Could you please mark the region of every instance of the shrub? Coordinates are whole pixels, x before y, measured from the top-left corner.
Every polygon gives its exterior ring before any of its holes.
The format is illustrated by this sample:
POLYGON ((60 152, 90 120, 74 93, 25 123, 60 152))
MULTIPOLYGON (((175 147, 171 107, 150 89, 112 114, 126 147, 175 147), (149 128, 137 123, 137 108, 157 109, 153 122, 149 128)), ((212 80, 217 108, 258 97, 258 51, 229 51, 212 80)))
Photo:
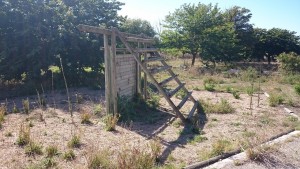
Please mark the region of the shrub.
POLYGON ((108 114, 104 117, 105 129, 107 131, 114 131, 116 127, 116 125, 118 121, 120 116, 118 115, 120 114, 111 115, 113 114, 108 114))
POLYGON ((91 119, 91 114, 86 112, 85 112, 81 114, 81 123, 84 124, 91 124, 90 117, 91 119))
POLYGON ((80 136, 76 135, 73 135, 71 139, 68 143, 68 147, 71 148, 78 148, 82 145, 81 144, 80 136))
POLYGON ((212 144, 212 149, 209 154, 210 157, 212 157, 216 156, 221 155, 228 151, 232 148, 232 146, 231 142, 227 140, 221 139, 222 140, 218 140, 212 144))
POLYGON ((221 99, 221 102, 214 104, 211 103, 207 101, 208 102, 202 101, 200 101, 200 103, 203 107, 205 113, 212 113, 225 114, 232 113, 236 110, 224 99, 221 99))
POLYGON ((63 159, 64 159, 68 161, 74 160, 75 158, 75 154, 73 150, 70 150, 66 151, 63 155, 63 159))
POLYGON ((207 83, 204 84, 204 89, 208 91, 212 91, 210 92, 215 91, 215 84, 207 83))
POLYGON ((29 114, 30 108, 30 103, 28 98, 24 100, 22 100, 23 110, 25 114, 29 114))
POLYGON ((107 150, 101 150, 101 151, 90 153, 92 154, 88 154, 87 162, 88 164, 88 169, 99 169, 104 168, 106 169, 113 168, 111 163, 110 156, 110 152, 107 150))
POLYGON ((278 60, 280 64, 280 68, 284 71, 289 72, 294 72, 292 73, 299 72, 300 72, 300 56, 293 52, 289 52, 291 53, 281 53, 278 57, 277 55, 277 60, 278 60))
POLYGON ((95 104, 93 110, 94 114, 96 115, 100 115, 103 110, 103 108, 101 104, 95 104))
POLYGON ((270 94, 269 100, 267 101, 269 101, 269 105, 272 107, 274 107, 278 105, 283 103, 284 99, 281 95, 275 94, 270 94))
POLYGON ((235 99, 240 99, 240 95, 238 91, 234 90, 233 92, 232 90, 232 94, 235 99))
POLYGON ((297 94, 300 95, 300 84, 297 84, 297 86, 296 84, 294 88, 297 94))
POLYGON ((58 155, 58 150, 57 146, 53 145, 52 146, 48 146, 46 149, 47 158, 48 157, 50 157, 51 158, 57 155, 58 155))
POLYGON ((16 142, 19 146, 23 146, 29 144, 31 140, 30 137, 30 127, 23 124, 21 124, 18 137, 16 142))
POLYGON ((25 154, 30 156, 33 155, 37 155, 35 154, 40 155, 43 153, 42 150, 42 146, 37 144, 37 143, 34 142, 30 142, 25 148, 25 154))

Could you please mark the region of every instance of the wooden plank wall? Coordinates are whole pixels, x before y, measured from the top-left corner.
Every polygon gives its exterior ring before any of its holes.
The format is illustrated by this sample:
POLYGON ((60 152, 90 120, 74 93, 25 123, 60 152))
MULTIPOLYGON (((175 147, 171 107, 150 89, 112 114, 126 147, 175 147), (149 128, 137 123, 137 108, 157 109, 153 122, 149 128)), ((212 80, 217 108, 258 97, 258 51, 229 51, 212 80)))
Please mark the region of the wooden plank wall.
POLYGON ((135 61, 133 56, 129 54, 121 54, 123 55, 118 54, 116 57, 116 82, 117 92, 118 96, 126 96, 130 97, 134 95, 136 92, 136 66, 136 61, 135 61))

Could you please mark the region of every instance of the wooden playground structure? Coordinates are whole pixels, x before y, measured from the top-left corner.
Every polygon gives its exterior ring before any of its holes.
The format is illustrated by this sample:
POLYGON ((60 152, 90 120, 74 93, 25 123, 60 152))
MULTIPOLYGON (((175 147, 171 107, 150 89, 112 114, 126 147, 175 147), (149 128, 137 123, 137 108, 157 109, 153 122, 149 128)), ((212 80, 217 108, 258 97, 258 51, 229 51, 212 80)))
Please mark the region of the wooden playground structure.
POLYGON ((118 113, 117 106, 118 96, 132 96, 136 94, 141 94, 147 100, 147 91, 148 79, 156 87, 159 92, 166 100, 172 108, 174 113, 184 122, 185 122, 193 116, 197 109, 199 110, 199 104, 192 95, 192 92, 187 90, 184 83, 181 82, 176 74, 172 71, 171 66, 168 65, 163 57, 159 53, 157 48, 151 48, 154 43, 154 39, 142 35, 138 35, 121 32, 117 28, 107 29, 85 25, 78 25, 77 27, 80 31, 88 33, 103 34, 104 44, 105 77, 105 88, 106 108, 106 112, 114 114, 118 113), (186 94, 178 105, 175 105, 171 99, 179 90, 183 90, 186 94), (193 101, 193 106, 186 118, 180 110, 188 100, 193 101), (169 77, 161 81, 157 80, 154 75, 163 72, 169 72, 169 77), (164 88, 165 85, 173 80, 179 85, 174 89, 166 91, 164 88), (159 66, 152 68, 147 65, 151 62, 156 62, 156 61, 161 63, 162 66, 159 66), (119 38, 125 48, 117 48, 117 37, 119 38), (144 82, 144 86, 142 89, 142 71, 144 74, 143 78, 144 82), (120 52, 124 54, 116 54, 120 52))

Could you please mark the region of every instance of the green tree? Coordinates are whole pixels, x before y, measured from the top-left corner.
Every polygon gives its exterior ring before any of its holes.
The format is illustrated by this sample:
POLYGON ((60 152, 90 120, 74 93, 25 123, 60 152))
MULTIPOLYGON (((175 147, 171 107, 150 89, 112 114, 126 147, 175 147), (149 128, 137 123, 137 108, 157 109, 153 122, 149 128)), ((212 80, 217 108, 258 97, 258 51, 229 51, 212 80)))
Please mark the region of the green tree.
POLYGON ((128 19, 126 18, 124 22, 121 23, 120 30, 126 32, 134 34, 143 34, 150 37, 154 37, 156 34, 153 27, 151 25, 148 21, 139 19, 128 19))
POLYGON ((253 53, 254 57, 259 58, 267 57, 268 62, 270 65, 271 60, 275 58, 278 55, 284 52, 294 52, 298 54, 300 54, 300 37, 296 35, 296 32, 291 31, 283 29, 275 28, 269 30, 256 28, 254 31, 254 35, 256 42, 253 53))

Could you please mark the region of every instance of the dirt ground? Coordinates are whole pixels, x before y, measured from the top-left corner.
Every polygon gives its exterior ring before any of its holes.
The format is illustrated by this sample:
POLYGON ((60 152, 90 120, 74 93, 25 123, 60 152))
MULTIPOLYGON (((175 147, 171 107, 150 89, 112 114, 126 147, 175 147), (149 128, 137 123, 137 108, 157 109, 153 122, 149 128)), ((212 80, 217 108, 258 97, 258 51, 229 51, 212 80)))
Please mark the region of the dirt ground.
MULTIPOLYGON (((5 121, 0 132, 0 154, 1 168, 25 168, 44 159, 44 155, 29 156, 24 153, 24 148, 17 145, 16 142, 21 124, 32 124, 31 131, 31 138, 45 148, 50 145, 57 145, 60 153, 62 153, 68 150, 67 143, 70 140, 73 133, 78 133, 82 140, 82 147, 74 149, 76 156, 76 160, 67 162, 60 157, 56 157, 57 168, 87 168, 87 153, 94 149, 108 148, 116 151, 124 146, 128 144, 135 145, 145 145, 150 139, 155 137, 159 139, 163 147, 161 161, 166 164, 173 164, 176 166, 184 166, 201 160, 200 156, 203 151, 211 148, 213 143, 220 139, 227 140, 232 144, 231 149, 239 148, 241 144, 245 141, 245 133, 255 133, 250 136, 246 136, 246 140, 252 137, 258 137, 263 140, 290 129, 282 125, 283 121, 287 115, 281 107, 270 108, 266 101, 266 96, 261 95, 261 103, 259 107, 255 106, 251 112, 247 106, 249 98, 246 94, 242 94, 240 99, 234 99, 232 95, 228 93, 223 93, 203 91, 194 91, 193 96, 198 99, 203 98, 216 102, 220 101, 221 98, 225 98, 237 111, 230 114, 207 114, 207 121, 202 127, 202 135, 208 139, 200 143, 192 141, 196 135, 185 129, 174 116, 167 112, 156 112, 150 117, 149 121, 137 122, 133 122, 129 127, 121 124, 117 127, 116 132, 108 132, 104 130, 104 124, 99 117, 93 116, 91 125, 80 124, 80 114, 86 111, 91 112, 95 104, 104 103, 103 91, 90 91, 86 89, 82 90, 79 89, 71 91, 72 96, 74 113, 73 118, 75 126, 68 110, 65 93, 56 93, 53 100, 51 93, 45 95, 49 103, 47 110, 38 108, 35 100, 37 96, 28 97, 32 100, 32 108, 36 108, 28 115, 20 113, 9 114, 5 116, 5 121), (83 96, 83 101, 77 104, 75 94, 83 96), (266 118, 271 123, 262 123, 261 118, 266 118), (52 100, 56 101, 56 109, 52 108, 53 104, 52 100), (11 132, 11 136, 6 135, 11 132)), ((7 101, 10 106, 13 102, 20 107, 22 98, 14 98, 7 101)), ((162 98, 160 103, 162 108, 169 109, 162 98)), ((193 105, 187 105, 186 109, 193 105)), ((174 101, 179 102, 179 98, 174 101)), ((3 99, 1 103, 6 102, 3 99)))

